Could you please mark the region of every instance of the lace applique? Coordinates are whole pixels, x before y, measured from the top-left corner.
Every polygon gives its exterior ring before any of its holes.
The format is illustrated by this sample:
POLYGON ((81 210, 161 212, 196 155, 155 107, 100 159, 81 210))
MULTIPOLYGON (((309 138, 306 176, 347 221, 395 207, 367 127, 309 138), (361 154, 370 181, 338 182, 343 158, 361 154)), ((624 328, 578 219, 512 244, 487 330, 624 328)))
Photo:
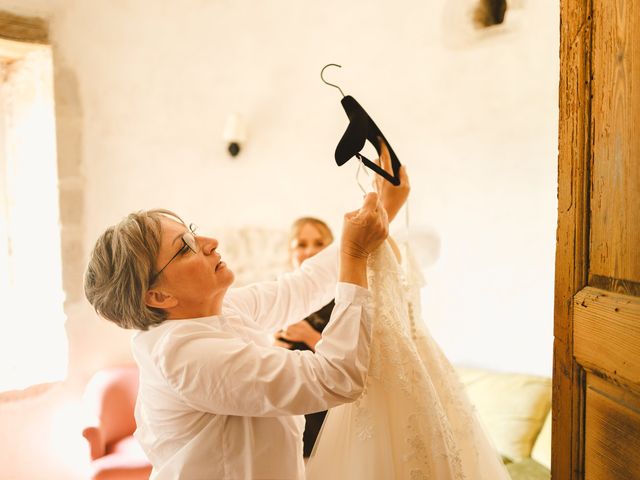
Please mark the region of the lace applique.
POLYGON ((425 442, 425 436, 418 426, 424 424, 424 418, 416 413, 408 416, 407 429, 407 441, 409 452, 404 459, 408 463, 419 466, 419 467, 410 470, 410 479, 423 479, 427 480, 432 478, 429 466, 429 457, 426 443, 425 442))
POLYGON ((366 396, 366 389, 362 397, 355 402, 355 421, 356 434, 360 441, 365 441, 370 439, 373 437, 374 429, 374 423, 371 417, 372 414, 368 408, 362 406, 362 398, 366 396))

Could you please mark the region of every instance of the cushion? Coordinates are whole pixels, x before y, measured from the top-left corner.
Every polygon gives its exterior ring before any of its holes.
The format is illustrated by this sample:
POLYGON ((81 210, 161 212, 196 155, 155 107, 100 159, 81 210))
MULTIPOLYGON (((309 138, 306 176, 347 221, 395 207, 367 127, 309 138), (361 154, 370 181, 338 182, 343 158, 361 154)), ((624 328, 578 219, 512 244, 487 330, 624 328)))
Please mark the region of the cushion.
POLYGON ((523 374, 496 372, 480 369, 459 367, 457 370, 471 400, 477 410, 479 418, 500 454, 514 461, 518 461, 530 456, 534 442, 543 425, 551 406, 551 378, 523 374))
POLYGON ((521 461, 507 464, 507 469, 512 479, 513 480, 550 480, 551 477, 549 469, 538 463, 532 459, 528 458, 521 461))
POLYGON ((91 478, 94 480, 121 480, 148 479, 152 469, 151 465, 139 444, 132 435, 118 442, 109 448, 110 453, 96 460, 91 463, 91 478))
POLYGON ((537 438, 532 449, 531 458, 549 469, 551 468, 551 430, 552 416, 550 411, 543 425, 542 429, 537 438))

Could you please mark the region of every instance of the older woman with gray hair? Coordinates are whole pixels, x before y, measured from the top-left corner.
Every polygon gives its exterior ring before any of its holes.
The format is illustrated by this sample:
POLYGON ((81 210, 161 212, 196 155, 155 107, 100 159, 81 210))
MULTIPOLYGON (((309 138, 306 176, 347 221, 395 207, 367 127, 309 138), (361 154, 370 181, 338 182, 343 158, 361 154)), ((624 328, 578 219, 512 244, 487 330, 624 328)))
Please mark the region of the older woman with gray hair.
POLYGON ((153 465, 153 479, 300 479, 305 476, 302 449, 303 414, 320 411, 357 399, 362 391, 367 372, 371 326, 367 280, 367 256, 388 237, 388 213, 392 218, 408 196, 408 183, 399 186, 366 195, 362 208, 345 215, 340 245, 327 248, 304 263, 302 268, 275 281, 229 289, 235 276, 219 255, 217 239, 198 235, 175 214, 164 209, 133 213, 101 235, 94 247, 85 276, 85 294, 99 315, 122 327, 139 330, 132 339, 132 351, 140 372, 140 387, 136 408, 137 438, 153 465), (310 314, 336 297, 331 321, 315 351, 291 351, 273 346, 265 333, 279 329, 310 314))

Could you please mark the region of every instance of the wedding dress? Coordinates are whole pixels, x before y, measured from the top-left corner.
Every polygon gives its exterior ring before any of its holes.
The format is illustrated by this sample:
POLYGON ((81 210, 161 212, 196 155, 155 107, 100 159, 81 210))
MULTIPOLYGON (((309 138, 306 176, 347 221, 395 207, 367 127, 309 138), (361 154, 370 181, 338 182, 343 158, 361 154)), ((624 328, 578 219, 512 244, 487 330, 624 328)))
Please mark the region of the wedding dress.
POLYGON ((364 393, 356 402, 334 408, 329 411, 307 466, 306 475, 308 480, 505 480, 510 478, 498 455, 479 422, 454 369, 428 332, 421 318, 419 291, 423 281, 415 262, 407 249, 403 256, 404 269, 398 263, 389 243, 385 242, 369 259, 369 284, 374 304, 374 313, 369 373, 364 393))

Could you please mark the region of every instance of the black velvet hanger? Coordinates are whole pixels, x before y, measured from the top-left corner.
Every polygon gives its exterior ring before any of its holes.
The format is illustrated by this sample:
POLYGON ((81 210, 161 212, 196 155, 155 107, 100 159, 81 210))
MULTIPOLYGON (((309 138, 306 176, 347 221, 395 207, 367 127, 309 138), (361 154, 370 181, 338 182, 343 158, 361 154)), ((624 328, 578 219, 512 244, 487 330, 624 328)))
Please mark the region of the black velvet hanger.
POLYGON ((323 82, 338 89, 343 95, 341 103, 349 120, 349 124, 338 144, 335 151, 335 159, 338 166, 342 166, 355 155, 363 164, 396 186, 400 184, 400 168, 401 164, 391 146, 375 123, 360 104, 351 96, 345 95, 339 87, 324 80, 322 73, 329 66, 341 66, 336 64, 328 64, 321 70, 321 78, 323 82), (381 153, 381 142, 385 143, 391 159, 392 174, 364 156, 360 152, 364 147, 367 140, 374 146, 379 157, 381 153))

